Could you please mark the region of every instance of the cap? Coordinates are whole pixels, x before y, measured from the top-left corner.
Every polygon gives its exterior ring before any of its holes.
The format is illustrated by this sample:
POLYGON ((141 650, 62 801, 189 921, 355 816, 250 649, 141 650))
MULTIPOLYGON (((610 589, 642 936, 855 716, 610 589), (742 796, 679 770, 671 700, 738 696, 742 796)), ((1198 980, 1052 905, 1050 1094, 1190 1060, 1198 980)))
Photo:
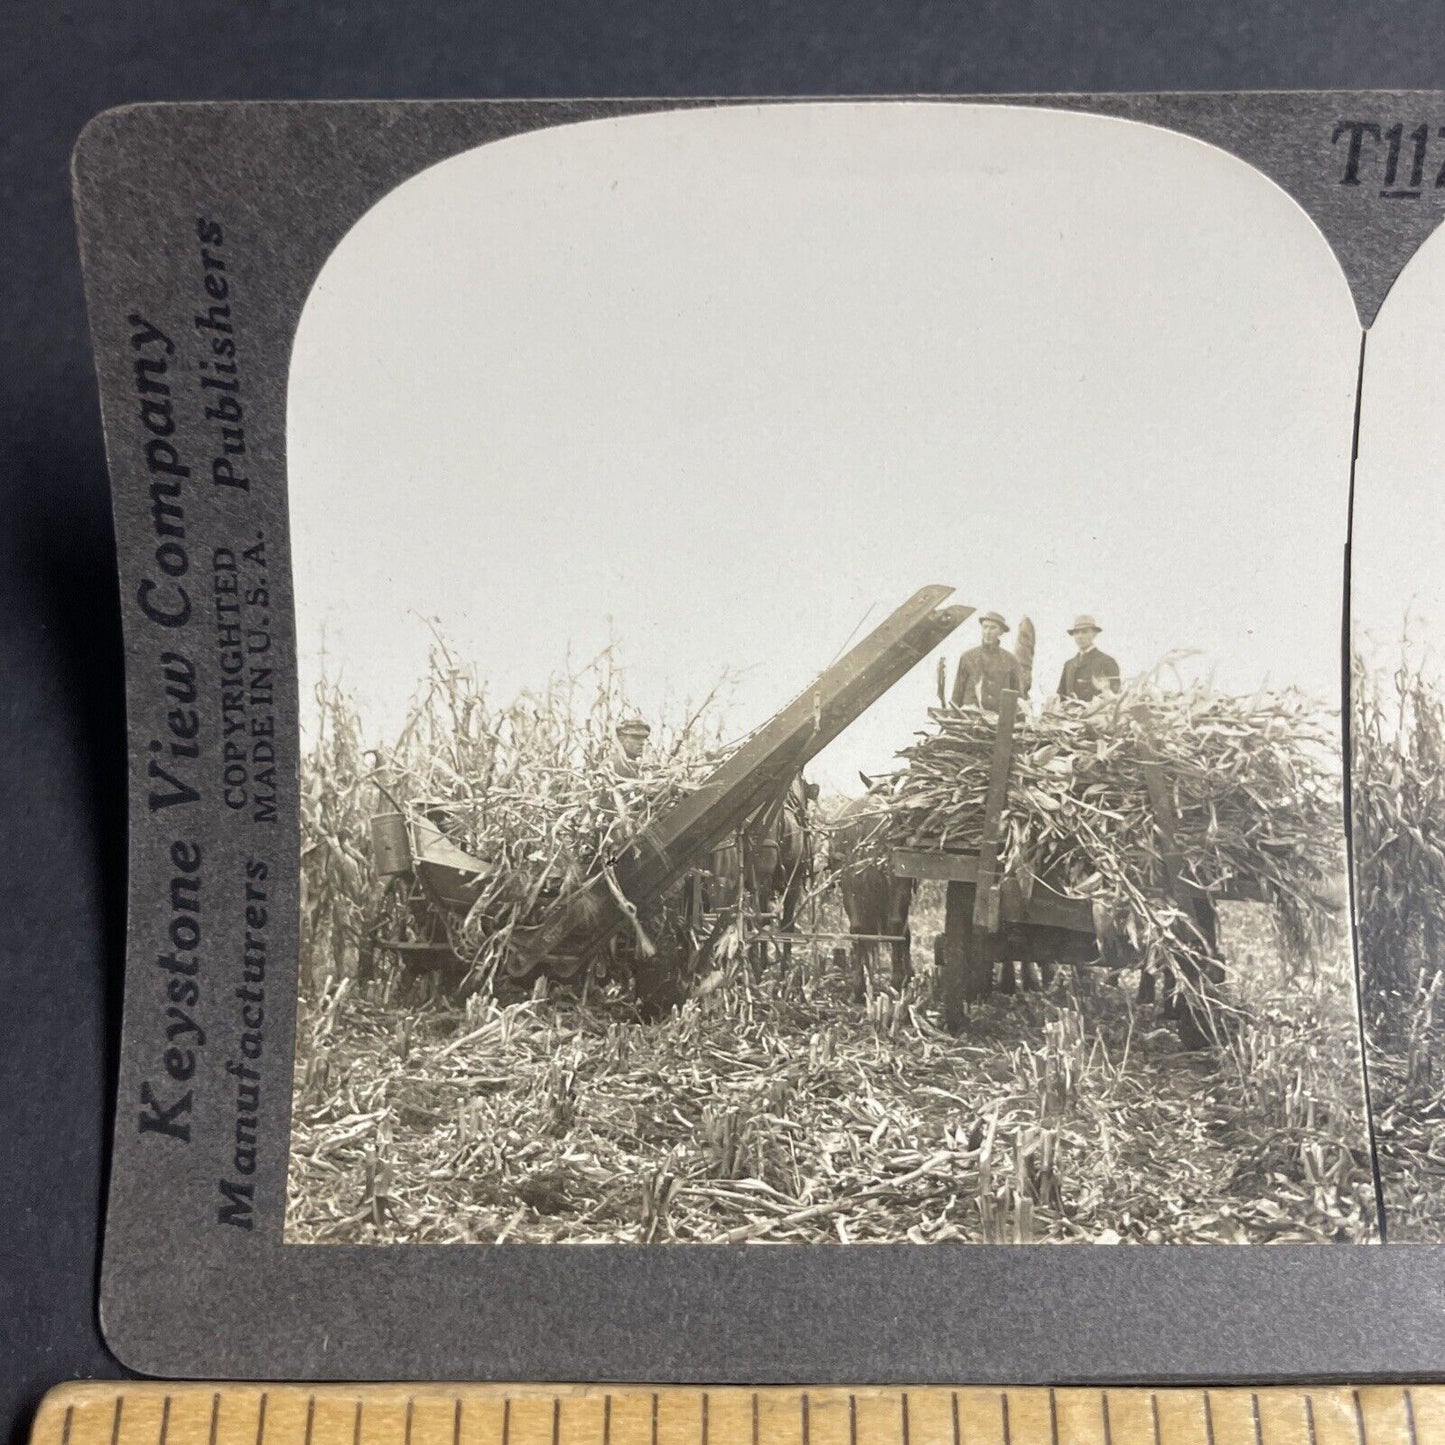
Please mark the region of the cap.
POLYGON ((639 734, 645 736, 650 735, 652 730, 649 724, 639 717, 627 717, 615 727, 615 731, 618 735, 627 734, 639 734))
POLYGON ((996 611, 990 611, 981 615, 978 619, 979 623, 990 622, 997 624, 1001 631, 1006 632, 1009 630, 1009 626, 1002 615, 996 611))

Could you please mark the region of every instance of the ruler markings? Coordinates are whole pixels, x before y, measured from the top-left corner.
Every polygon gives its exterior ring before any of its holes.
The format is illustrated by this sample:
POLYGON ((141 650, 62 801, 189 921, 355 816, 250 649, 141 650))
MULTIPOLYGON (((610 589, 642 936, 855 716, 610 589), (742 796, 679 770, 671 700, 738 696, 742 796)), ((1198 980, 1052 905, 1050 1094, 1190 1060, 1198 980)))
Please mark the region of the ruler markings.
POLYGON ((612 1387, 605 1395, 600 1389, 486 1386, 268 1386, 128 1383, 61 1387, 40 1413, 32 1445, 346 1445, 425 1445, 682 1445, 1445 1445, 1445 1387, 1419 1385, 1383 1387, 1136 1388, 909 1389, 612 1387))
POLYGON ((1445 1391, 1430 1389, 1412 1389, 1412 1411, 1417 1438, 1425 1445, 1430 1445, 1445 1438, 1445 1391))

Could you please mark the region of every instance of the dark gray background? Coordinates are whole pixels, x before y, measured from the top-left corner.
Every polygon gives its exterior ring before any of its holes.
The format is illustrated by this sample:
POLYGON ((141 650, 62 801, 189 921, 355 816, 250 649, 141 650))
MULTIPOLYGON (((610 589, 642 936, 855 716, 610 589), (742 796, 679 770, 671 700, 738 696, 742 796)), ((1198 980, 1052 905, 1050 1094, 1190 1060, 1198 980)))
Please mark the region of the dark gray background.
POLYGON ((1445 15, 1439 5, 1308 3, 1159 4, 1096 0, 1086 5, 859 0, 696 6, 678 0, 429 5, 276 3, 114 5, 10 0, 0 15, 0 326, 5 338, 0 383, 0 470, 5 521, 0 527, 0 728, 0 818, 9 866, 0 873, 0 943, 6 987, 0 1037, 0 1369, 6 1425, 18 1429, 43 1387, 70 1376, 120 1373, 100 1343, 93 1306, 105 1148, 120 992, 124 838, 119 634, 105 471, 70 216, 66 162, 72 140, 90 114, 126 100, 198 98, 951 92, 1445 86, 1445 15))

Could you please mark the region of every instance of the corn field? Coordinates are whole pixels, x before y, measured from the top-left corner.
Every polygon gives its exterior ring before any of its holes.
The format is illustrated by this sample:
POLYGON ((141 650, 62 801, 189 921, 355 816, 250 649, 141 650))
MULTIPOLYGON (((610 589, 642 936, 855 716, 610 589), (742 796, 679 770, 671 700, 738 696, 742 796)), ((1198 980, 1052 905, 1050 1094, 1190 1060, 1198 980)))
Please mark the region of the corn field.
POLYGON ((1391 660, 1356 649, 1352 661, 1352 798, 1361 988, 1377 1149, 1390 1239, 1438 1242, 1445 1233, 1445 1151, 1438 1142, 1445 1119, 1445 1081, 1439 1064, 1445 1034, 1440 945, 1445 936, 1445 688, 1406 639, 1391 660))
MULTIPOLYGON (((481 857, 505 850, 507 883, 487 903, 489 929, 523 919, 544 872, 579 876, 726 747, 713 698, 655 725, 650 760, 632 788, 598 790, 597 763, 626 707, 622 675, 611 656, 517 700, 499 704, 439 646, 411 717, 389 746, 367 739, 344 692, 324 684, 302 779, 303 936, 287 1240, 300 1243, 489 1242, 1060 1242, 1135 1243, 1353 1242, 1376 1238, 1372 1168, 1362 1098, 1353 969, 1344 929, 1328 930, 1303 954, 1269 910, 1250 903, 1220 905, 1233 1024, 1216 1049, 1187 1051, 1161 1012, 1136 1000, 1137 970, 1062 967, 1040 987, 978 1004, 960 1036, 943 1031, 929 944, 942 925, 941 889, 922 884, 912 912, 915 977, 899 991, 875 968, 860 1000, 832 948, 846 925, 836 896, 820 883, 807 901, 792 959, 757 966, 735 939, 686 1001, 661 1021, 645 1021, 624 989, 599 984, 508 1000, 483 987, 462 1000, 359 979, 359 954, 378 889, 366 836, 378 807, 426 806, 481 857)), ((475 918, 477 959, 486 968, 490 935, 475 918)))

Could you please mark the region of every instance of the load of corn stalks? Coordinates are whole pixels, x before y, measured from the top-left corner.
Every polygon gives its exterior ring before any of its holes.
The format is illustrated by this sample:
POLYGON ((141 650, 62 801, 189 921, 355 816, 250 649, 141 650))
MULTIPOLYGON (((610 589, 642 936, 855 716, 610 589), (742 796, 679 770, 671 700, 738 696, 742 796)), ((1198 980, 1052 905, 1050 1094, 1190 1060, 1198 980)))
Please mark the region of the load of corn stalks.
MULTIPOLYGON (((1173 808, 1180 880, 1211 898, 1265 902, 1277 908, 1284 936, 1302 954, 1328 930, 1340 927, 1339 885, 1345 874, 1337 721, 1299 693, 1262 691, 1250 698, 1227 697, 1202 686, 1167 690, 1147 679, 1094 702, 1056 701, 1037 714, 1018 716, 1001 827, 1000 865, 1025 888, 1091 900, 1103 929, 1127 941, 1146 968, 1157 969, 1208 949, 1170 892, 1156 816, 1145 777, 1145 762, 1159 762, 1173 808)), ((976 848, 980 838, 998 718, 975 708, 932 710, 933 730, 901 754, 907 765, 893 783, 891 843, 917 848, 976 848)))
POLYGON ((466 918, 451 920, 452 941, 478 974, 486 974, 514 926, 534 920, 546 903, 601 869, 667 805, 704 775, 726 748, 708 718, 713 696, 678 720, 654 719, 648 747, 635 766, 618 766, 616 726, 632 713, 612 651, 508 702, 493 702, 475 675, 439 643, 432 650, 428 675, 400 734, 389 744, 366 747, 354 707, 336 686, 319 689, 320 726, 303 763, 302 809, 303 947, 312 982, 347 976, 383 888, 370 859, 369 822, 377 812, 399 811, 422 830, 440 834, 480 864, 477 898, 466 918))
POLYGON ((1405 1045, 1420 1027, 1423 1001, 1439 995, 1440 946, 1445 940, 1445 691, 1403 653, 1396 667, 1371 669, 1358 651, 1353 660, 1352 785, 1359 936, 1366 983, 1365 1012, 1372 1031, 1380 1040, 1405 1045))

